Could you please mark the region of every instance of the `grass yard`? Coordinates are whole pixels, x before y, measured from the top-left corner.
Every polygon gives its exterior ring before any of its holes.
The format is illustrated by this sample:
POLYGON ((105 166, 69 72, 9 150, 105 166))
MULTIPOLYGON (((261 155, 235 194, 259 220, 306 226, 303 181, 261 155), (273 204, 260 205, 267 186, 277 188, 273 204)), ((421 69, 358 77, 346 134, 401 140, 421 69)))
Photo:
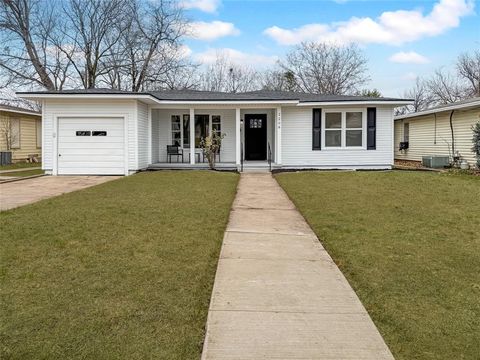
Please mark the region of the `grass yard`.
POLYGON ((33 163, 20 162, 16 163, 12 163, 14 164, 0 166, 0 171, 3 170, 11 170, 28 168, 33 167, 40 167, 41 169, 42 164, 40 163, 33 163))
POLYGON ((2 359, 194 359, 200 357, 209 302, 220 248, 230 209, 236 190, 238 175, 233 173, 202 171, 181 172, 164 171, 152 173, 142 173, 16 209, 0 213, 1 235, 0 284, 1 305, 0 312, 0 351, 2 359))
POLYGON ((24 177, 42 174, 44 173, 44 171, 40 169, 35 169, 33 170, 27 170, 15 172, 1 173, 0 172, 0 177, 24 177))
POLYGON ((391 172, 311 172, 278 174, 276 178, 305 217, 358 294, 397 359, 480 359, 480 177, 419 172, 391 172))

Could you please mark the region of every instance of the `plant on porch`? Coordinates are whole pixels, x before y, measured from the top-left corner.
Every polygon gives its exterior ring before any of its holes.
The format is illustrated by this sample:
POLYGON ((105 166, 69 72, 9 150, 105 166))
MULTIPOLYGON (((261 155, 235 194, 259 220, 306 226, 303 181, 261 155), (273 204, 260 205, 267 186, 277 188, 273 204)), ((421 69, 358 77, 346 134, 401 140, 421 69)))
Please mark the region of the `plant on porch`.
POLYGON ((216 156, 220 151, 222 140, 225 136, 225 133, 221 134, 217 132, 213 132, 208 136, 201 139, 200 146, 204 153, 204 154, 208 161, 210 169, 215 169, 216 156))

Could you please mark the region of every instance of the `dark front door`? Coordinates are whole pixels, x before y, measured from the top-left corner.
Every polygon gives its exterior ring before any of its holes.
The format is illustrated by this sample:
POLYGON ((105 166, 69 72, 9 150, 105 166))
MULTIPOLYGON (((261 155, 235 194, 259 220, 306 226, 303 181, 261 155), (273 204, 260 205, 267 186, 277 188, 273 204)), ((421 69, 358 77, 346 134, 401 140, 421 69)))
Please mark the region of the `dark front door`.
POLYGON ((267 121, 266 114, 245 114, 245 160, 266 160, 267 136, 267 121))

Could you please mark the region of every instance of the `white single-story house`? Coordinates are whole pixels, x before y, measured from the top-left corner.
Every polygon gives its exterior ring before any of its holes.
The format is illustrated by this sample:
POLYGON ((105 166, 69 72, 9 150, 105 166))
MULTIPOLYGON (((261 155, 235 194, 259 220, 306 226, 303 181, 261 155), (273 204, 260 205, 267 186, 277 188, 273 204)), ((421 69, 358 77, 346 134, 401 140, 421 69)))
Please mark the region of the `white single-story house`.
POLYGON ((146 168, 207 168, 199 144, 201 139, 213 131, 225 134, 217 161, 218 168, 235 169, 254 167, 268 167, 269 161, 273 168, 358 169, 390 169, 394 163, 393 109, 412 102, 404 99, 325 95, 272 91, 259 91, 244 93, 228 93, 185 90, 179 91, 154 91, 138 93, 102 89, 40 92, 17 93, 21 97, 42 102, 43 170, 54 175, 83 174, 130 174, 146 168), (167 146, 177 155, 167 154, 167 146))
POLYGON ((436 107, 423 111, 402 115, 395 117, 395 159, 421 161, 423 156, 449 156, 451 160, 453 156, 459 156, 462 160, 466 160, 472 167, 476 162, 475 155, 472 150, 473 125, 480 121, 480 97, 474 98, 436 107), (452 154, 452 143, 454 150, 455 154, 452 154))

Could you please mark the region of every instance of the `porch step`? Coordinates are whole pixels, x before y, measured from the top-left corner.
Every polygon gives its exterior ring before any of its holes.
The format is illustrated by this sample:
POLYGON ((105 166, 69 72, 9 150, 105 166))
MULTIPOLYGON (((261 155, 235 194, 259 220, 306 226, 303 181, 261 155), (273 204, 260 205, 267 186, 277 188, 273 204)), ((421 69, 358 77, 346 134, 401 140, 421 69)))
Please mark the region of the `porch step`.
POLYGON ((263 173, 270 172, 270 168, 268 162, 245 162, 243 165, 243 172, 250 172, 248 173, 255 172, 259 173, 257 172, 263 173))

